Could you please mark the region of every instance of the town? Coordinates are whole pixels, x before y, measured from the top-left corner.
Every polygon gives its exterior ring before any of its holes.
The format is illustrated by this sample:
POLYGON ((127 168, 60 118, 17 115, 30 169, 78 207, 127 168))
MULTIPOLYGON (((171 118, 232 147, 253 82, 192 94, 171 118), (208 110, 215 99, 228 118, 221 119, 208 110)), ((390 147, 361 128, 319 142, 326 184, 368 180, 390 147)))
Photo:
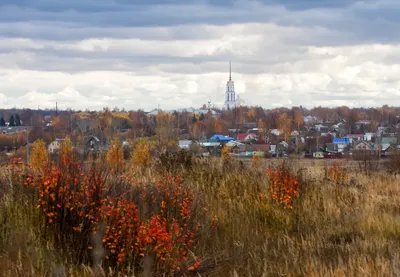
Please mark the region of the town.
POLYGON ((112 110, 94 111, 22 110, 18 111, 4 110, 1 119, 1 127, 0 146, 3 154, 27 158, 29 145, 38 139, 45 140, 49 154, 56 154, 63 140, 68 136, 77 152, 83 155, 92 152, 102 152, 107 150, 113 138, 118 138, 126 151, 131 151, 132 142, 137 139, 146 138, 156 144, 157 153, 176 151, 180 149, 187 150, 198 156, 220 156, 224 147, 228 147, 230 155, 240 158, 249 158, 255 155, 266 158, 285 157, 291 156, 301 158, 335 158, 358 159, 363 158, 378 159, 387 157, 395 151, 399 150, 398 139, 400 127, 400 109, 386 106, 380 108, 366 109, 361 108, 351 109, 347 107, 331 108, 318 107, 309 110, 301 107, 285 108, 267 110, 260 107, 250 107, 242 106, 231 109, 217 109, 205 104, 200 108, 166 111, 155 109, 151 111, 126 111, 116 108, 112 110))

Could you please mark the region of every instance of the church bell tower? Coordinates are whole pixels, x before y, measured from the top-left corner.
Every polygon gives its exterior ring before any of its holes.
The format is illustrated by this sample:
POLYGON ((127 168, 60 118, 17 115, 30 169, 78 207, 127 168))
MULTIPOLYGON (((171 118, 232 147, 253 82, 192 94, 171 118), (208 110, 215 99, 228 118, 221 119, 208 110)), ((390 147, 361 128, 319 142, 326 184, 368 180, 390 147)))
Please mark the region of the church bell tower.
POLYGON ((228 81, 226 86, 225 101, 225 108, 228 109, 232 109, 236 107, 236 96, 235 92, 234 83, 232 80, 231 75, 231 62, 229 65, 229 81, 228 81))

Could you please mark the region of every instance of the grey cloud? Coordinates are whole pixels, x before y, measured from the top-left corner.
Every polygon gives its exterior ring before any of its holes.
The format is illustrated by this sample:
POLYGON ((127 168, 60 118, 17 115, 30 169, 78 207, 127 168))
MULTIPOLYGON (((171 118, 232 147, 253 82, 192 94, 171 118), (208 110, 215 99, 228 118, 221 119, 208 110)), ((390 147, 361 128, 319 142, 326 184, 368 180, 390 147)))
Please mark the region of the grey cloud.
POLYGON ((259 1, 248 1, 244 0, 232 1, 123 1, 104 0, 100 1, 89 0, 83 1, 16 1, 5 0, 0 7, 0 35, 14 37, 26 37, 59 40, 110 37, 138 37, 162 39, 166 40, 185 38, 194 39, 207 36, 206 32, 196 29, 192 26, 198 24, 224 25, 234 23, 267 22, 285 26, 294 26, 310 28, 318 27, 329 30, 322 39, 313 39, 313 36, 293 37, 293 41, 323 45, 337 45, 372 42, 384 42, 397 41, 400 34, 400 23, 396 16, 400 10, 400 4, 394 1, 385 0, 373 1, 318 0, 296 1, 292 0, 278 1, 273 0, 259 1), (164 27, 157 31, 146 33, 145 27, 164 27), (171 32, 166 31, 165 27, 192 25, 188 27, 176 28, 171 32))
POLYGON ((281 104, 333 105, 339 103, 369 103, 376 98, 377 106, 392 99, 391 103, 398 103, 394 96, 400 88, 400 82, 396 81, 400 71, 397 65, 400 47, 388 44, 398 41, 399 23, 394 16, 400 5, 388 0, 370 1, 319 0, 211 1, 170 1, 166 0, 146 1, 111 0, 61 1, 46 0, 42 1, 2 0, 0 6, 0 99, 6 98, 8 105, 18 104, 25 95, 31 100, 27 104, 35 106, 39 101, 51 106, 56 99, 66 106, 81 108, 100 108, 104 105, 151 109, 161 104, 163 108, 198 106, 210 99, 215 103, 222 103, 227 75, 227 62, 232 59, 237 92, 248 104, 268 107, 281 104), (377 97, 377 92, 382 92, 383 97, 377 97), (388 45, 373 46, 383 42, 388 45))

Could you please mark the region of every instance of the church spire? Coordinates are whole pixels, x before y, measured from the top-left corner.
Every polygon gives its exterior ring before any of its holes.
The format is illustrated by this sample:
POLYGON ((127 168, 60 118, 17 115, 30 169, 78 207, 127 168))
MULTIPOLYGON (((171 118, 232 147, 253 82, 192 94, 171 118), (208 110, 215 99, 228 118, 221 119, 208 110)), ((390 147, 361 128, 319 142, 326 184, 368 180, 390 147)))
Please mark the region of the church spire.
POLYGON ((229 64, 229 81, 231 81, 231 61, 229 64))

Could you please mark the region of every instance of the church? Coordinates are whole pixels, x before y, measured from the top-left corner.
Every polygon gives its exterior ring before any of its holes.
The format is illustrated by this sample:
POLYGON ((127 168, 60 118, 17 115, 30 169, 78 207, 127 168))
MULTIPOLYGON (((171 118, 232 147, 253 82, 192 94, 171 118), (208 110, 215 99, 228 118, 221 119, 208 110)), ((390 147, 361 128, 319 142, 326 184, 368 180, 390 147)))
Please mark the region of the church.
POLYGON ((231 64, 230 62, 229 71, 229 81, 228 81, 226 86, 225 101, 225 106, 223 106, 227 109, 233 109, 235 108, 237 104, 236 102, 237 100, 234 86, 234 82, 232 81, 231 74, 231 64))

